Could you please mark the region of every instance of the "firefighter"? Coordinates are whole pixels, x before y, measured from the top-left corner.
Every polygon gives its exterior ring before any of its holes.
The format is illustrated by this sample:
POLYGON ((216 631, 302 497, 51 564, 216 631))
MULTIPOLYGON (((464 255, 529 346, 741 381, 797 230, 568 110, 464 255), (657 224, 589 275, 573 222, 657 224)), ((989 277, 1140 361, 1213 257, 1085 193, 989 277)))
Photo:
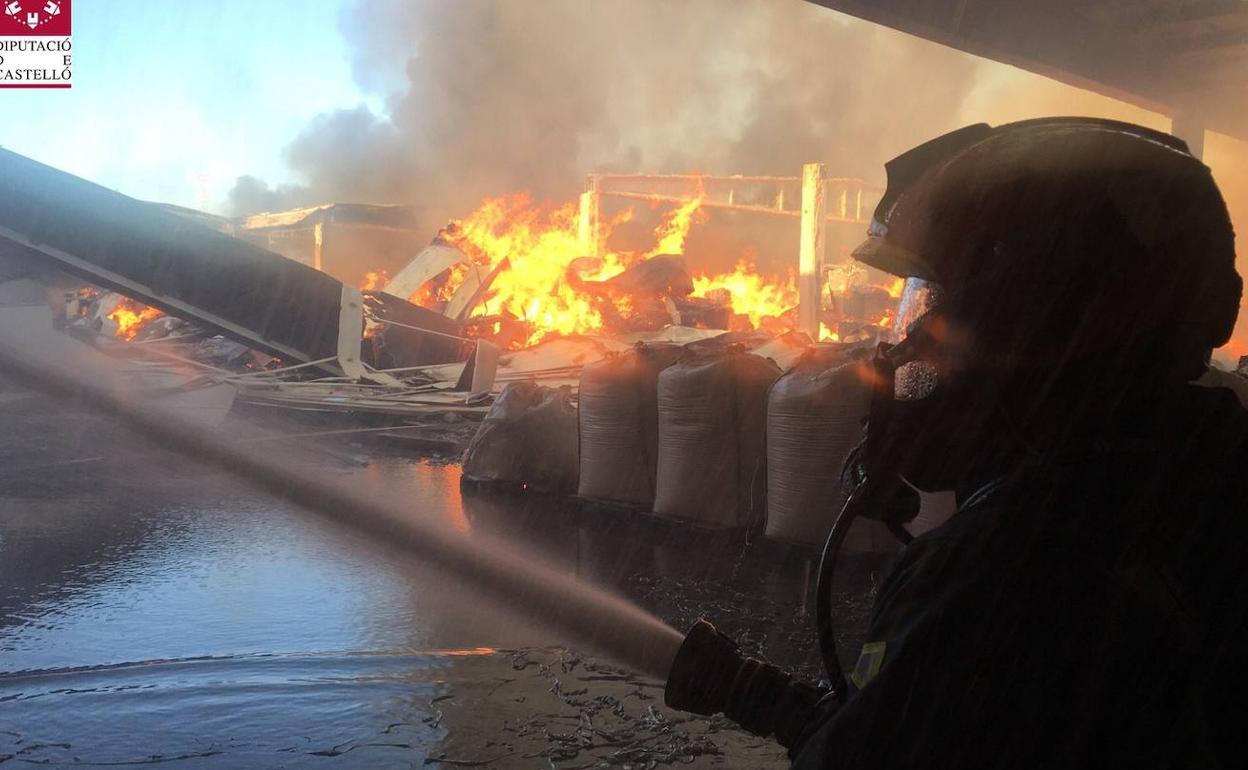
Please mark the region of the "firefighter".
POLYGON ((958 489, 960 508, 948 523, 910 542, 879 592, 848 697, 824 697, 790 748, 796 768, 1230 767, 1244 762, 1248 712, 1248 579, 1241 563, 1248 540, 1248 417, 1230 389, 1197 387, 1213 349, 1229 340, 1242 292, 1228 212, 1209 171, 1174 138, 1129 124, 1083 119, 1049 119, 997 127, 973 126, 927 143, 888 164, 889 187, 858 259, 894 274, 939 285, 938 299, 910 329, 908 360, 893 363, 925 376, 896 377, 896 401, 872 412, 867 438, 885 444, 863 473, 878 480, 901 478, 922 489, 958 489))
POLYGON ((850 504, 897 527, 915 515, 914 490, 957 490, 960 507, 949 521, 909 542, 877 594, 866 641, 845 685, 823 691, 740 652, 703 621, 691 630, 672 666, 665 693, 667 704, 699 713, 722 712, 753 732, 773 735, 789 749, 796 768, 917 768, 1240 767, 1248 753, 1248 572, 1240 564, 1248 542, 1248 415, 1231 388, 1206 387, 1209 357, 1233 332, 1242 288, 1227 209, 1209 172, 1178 139, 1127 123, 1062 118, 962 129, 922 145, 887 164, 888 188, 857 259, 908 279, 901 309, 913 318, 901 343, 877 357, 867 435, 849 470, 859 483, 850 504))

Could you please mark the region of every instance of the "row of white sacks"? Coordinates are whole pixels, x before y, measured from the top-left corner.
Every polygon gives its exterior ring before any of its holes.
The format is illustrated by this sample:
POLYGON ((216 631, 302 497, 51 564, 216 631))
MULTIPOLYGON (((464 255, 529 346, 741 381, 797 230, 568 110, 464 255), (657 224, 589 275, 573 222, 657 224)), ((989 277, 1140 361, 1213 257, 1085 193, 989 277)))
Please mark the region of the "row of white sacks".
MULTIPOLYGON (((502 393, 465 456, 464 476, 483 480, 522 481, 552 490, 575 488, 579 497, 647 510, 662 518, 716 528, 760 528, 770 539, 813 548, 821 547, 846 497, 840 475, 847 455, 860 440, 870 398, 868 363, 843 349, 813 346, 785 373, 771 360, 734 345, 688 345, 652 344, 637 346, 584 368, 579 385, 579 409, 572 406, 570 391, 517 382, 502 393)), ((862 520, 852 528, 844 548, 847 552, 886 552, 896 547, 893 535, 877 522, 862 520)), ((926 510, 921 517, 941 514, 926 510)))

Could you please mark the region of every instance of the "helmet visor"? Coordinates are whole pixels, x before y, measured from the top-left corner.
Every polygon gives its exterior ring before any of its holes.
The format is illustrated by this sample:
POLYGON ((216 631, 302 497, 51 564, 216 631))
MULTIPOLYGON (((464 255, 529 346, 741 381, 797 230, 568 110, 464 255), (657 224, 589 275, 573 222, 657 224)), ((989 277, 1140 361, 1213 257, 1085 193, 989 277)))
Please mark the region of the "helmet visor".
POLYGON ((909 277, 904 282, 893 327, 893 337, 899 341, 905 339, 922 317, 942 304, 945 293, 939 283, 921 278, 909 277))
MULTIPOLYGON (((906 339, 924 317, 941 305, 944 294, 940 284, 918 278, 907 278, 904 284, 893 329, 893 337, 900 341, 906 339)), ((932 396, 939 382, 937 366, 932 362, 925 359, 915 350, 915 357, 899 362, 894 375, 894 394, 896 399, 903 401, 916 401, 932 396)))

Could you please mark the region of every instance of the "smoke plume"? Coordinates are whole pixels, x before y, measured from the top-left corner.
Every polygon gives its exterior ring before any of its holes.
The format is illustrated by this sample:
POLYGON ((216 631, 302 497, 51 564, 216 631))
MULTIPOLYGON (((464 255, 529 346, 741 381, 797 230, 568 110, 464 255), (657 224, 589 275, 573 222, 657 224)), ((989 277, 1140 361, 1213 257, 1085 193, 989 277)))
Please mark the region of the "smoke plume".
POLYGON ((968 57, 800 2, 681 0, 638 3, 633 0, 528 0, 521 2, 466 0, 425 3, 371 1, 347 9, 341 23, 354 55, 354 74, 363 87, 387 93, 387 115, 374 114, 364 106, 318 116, 288 147, 288 160, 302 184, 274 188, 251 176, 238 179, 229 200, 235 214, 336 200, 406 203, 426 211, 431 226, 474 209, 482 197, 526 190, 543 197, 568 198, 580 190, 585 172, 595 170, 797 174, 803 162, 828 161, 836 174, 881 178, 880 162, 908 146, 954 126, 957 107, 974 84, 975 63, 968 57))
MULTIPOLYGON (((583 174, 594 170, 796 175, 804 162, 825 161, 835 174, 882 182, 882 162, 907 148, 957 126, 1055 114, 1087 114, 1121 118, 1167 129, 1166 117, 983 60, 795 0, 428 0, 359 0, 345 10, 340 24, 352 52, 354 77, 364 89, 387 96, 385 115, 363 106, 321 114, 292 140, 286 157, 300 183, 274 186, 248 175, 237 179, 227 205, 235 215, 339 200, 416 205, 430 234, 448 218, 468 214, 486 197, 528 190, 538 198, 568 199, 582 188, 583 174)), ((1210 135, 1208 157, 1241 233, 1248 229, 1248 144, 1210 135)), ((748 228, 772 228, 765 237, 741 238, 722 227, 695 230, 687 253, 730 255, 763 243, 789 262, 797 241, 792 229, 751 223, 748 228)), ((1248 353, 1248 329, 1242 321, 1226 358, 1248 353)))

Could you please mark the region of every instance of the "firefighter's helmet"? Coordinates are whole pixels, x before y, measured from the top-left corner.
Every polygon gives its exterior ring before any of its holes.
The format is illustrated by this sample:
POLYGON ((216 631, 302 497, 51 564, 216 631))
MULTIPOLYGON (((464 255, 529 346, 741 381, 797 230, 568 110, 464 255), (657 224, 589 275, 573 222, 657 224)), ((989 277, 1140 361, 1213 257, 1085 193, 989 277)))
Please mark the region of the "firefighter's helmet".
POLYGON ((986 358, 1034 364, 1096 355, 1127 341, 1160 337, 1179 339, 1206 350, 1225 344, 1235 324, 1242 283, 1235 269, 1234 237, 1225 204, 1208 168, 1190 154, 1185 144, 1172 136, 1127 123, 1086 118, 1048 118, 999 126, 972 125, 925 143, 887 163, 888 188, 877 209, 868 238, 853 254, 858 260, 899 276, 939 283, 950 316, 974 333, 976 349, 986 358))

